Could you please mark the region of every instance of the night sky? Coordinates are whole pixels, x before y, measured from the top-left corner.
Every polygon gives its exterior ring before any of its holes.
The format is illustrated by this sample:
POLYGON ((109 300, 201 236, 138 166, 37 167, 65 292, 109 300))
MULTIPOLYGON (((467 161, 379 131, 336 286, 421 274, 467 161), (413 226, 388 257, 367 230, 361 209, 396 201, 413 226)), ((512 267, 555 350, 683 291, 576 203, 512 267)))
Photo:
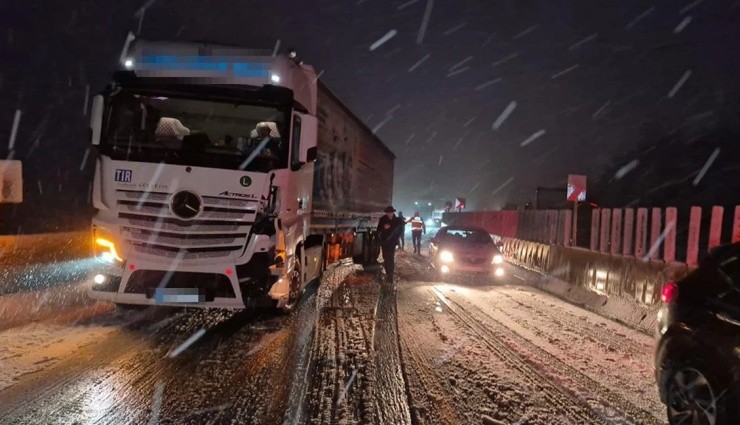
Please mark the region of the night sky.
MULTIPOLYGON (((636 147, 648 134, 660 135, 686 125, 712 126, 723 116, 737 126, 740 60, 740 0, 684 1, 422 0, 302 0, 298 1, 170 0, 4 1, 0 9, 0 154, 24 160, 26 203, 19 207, 2 207, 2 232, 16 232, 19 225, 38 230, 76 225, 64 212, 85 211, 92 159, 86 158, 86 90, 93 94, 103 88, 115 68, 128 30, 138 31, 142 7, 141 38, 203 40, 263 48, 296 48, 303 60, 314 66, 328 86, 362 118, 397 155, 394 203, 406 209, 411 202, 467 196, 470 208, 497 208, 531 199, 536 186, 564 186, 567 173, 586 173, 593 182, 602 177, 618 156, 636 147), (7 151, 15 110, 23 111, 13 153, 7 151)), ((644 188, 634 187, 636 198, 644 188)))

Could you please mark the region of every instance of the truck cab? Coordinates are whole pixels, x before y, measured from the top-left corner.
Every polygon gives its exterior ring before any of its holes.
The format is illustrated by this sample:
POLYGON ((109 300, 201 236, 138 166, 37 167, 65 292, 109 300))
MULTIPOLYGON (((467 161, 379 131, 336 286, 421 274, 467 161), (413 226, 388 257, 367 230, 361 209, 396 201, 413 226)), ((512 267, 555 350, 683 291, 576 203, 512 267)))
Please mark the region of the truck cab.
POLYGON ((294 55, 277 55, 240 48, 196 43, 174 43, 134 40, 122 55, 122 67, 105 90, 94 98, 91 122, 91 143, 98 151, 91 199, 96 212, 92 224, 94 255, 100 262, 90 293, 92 297, 120 304, 194 305, 204 307, 245 308, 265 300, 278 308, 291 309, 306 283, 321 273, 323 245, 309 237, 317 137, 317 78, 313 68, 295 60, 294 55))

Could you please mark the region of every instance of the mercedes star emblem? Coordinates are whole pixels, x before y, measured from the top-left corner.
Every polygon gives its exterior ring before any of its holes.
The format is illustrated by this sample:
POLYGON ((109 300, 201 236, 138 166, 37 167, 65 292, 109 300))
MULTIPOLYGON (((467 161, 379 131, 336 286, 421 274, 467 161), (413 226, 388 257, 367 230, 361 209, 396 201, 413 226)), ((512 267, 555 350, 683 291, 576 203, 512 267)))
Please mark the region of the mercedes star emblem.
POLYGON ((171 204, 172 212, 177 216, 184 219, 192 219, 200 213, 202 205, 201 199, 195 193, 188 191, 180 191, 173 196, 171 204))

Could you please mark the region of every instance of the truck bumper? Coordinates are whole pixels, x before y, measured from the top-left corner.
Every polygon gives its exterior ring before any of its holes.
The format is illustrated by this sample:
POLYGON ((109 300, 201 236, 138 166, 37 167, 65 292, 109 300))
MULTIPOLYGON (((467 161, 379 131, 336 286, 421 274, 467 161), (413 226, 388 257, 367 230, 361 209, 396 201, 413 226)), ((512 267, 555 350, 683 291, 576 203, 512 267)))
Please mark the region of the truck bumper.
POLYGON ((282 301, 280 296, 282 291, 272 291, 272 287, 278 287, 277 276, 273 278, 269 275, 255 276, 248 272, 254 269, 264 270, 261 264, 256 266, 251 261, 245 265, 237 266, 231 261, 205 265, 189 265, 185 263, 178 265, 177 270, 167 270, 162 263, 139 258, 131 258, 120 268, 109 266, 102 266, 92 277, 92 284, 88 293, 91 298, 123 304, 238 309, 243 309, 254 304, 244 301, 261 298, 271 298, 278 304, 282 301))

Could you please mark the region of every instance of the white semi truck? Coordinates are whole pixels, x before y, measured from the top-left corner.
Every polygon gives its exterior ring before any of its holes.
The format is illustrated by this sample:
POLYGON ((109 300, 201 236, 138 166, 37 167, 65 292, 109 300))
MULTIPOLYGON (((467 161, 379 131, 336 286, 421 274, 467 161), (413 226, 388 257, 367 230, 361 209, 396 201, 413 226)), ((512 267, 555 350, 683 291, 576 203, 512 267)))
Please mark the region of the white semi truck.
POLYGON ((92 101, 91 142, 98 153, 91 200, 96 211, 92 224, 94 256, 101 261, 89 293, 93 298, 124 304, 246 308, 266 304, 288 311, 295 306, 307 283, 319 277, 327 264, 349 256, 361 264, 373 263, 379 252, 374 229, 383 208, 391 203, 395 155, 319 80, 313 68, 298 61, 294 52, 284 55, 210 44, 132 40, 122 57, 122 70, 115 73, 113 82, 92 101))

